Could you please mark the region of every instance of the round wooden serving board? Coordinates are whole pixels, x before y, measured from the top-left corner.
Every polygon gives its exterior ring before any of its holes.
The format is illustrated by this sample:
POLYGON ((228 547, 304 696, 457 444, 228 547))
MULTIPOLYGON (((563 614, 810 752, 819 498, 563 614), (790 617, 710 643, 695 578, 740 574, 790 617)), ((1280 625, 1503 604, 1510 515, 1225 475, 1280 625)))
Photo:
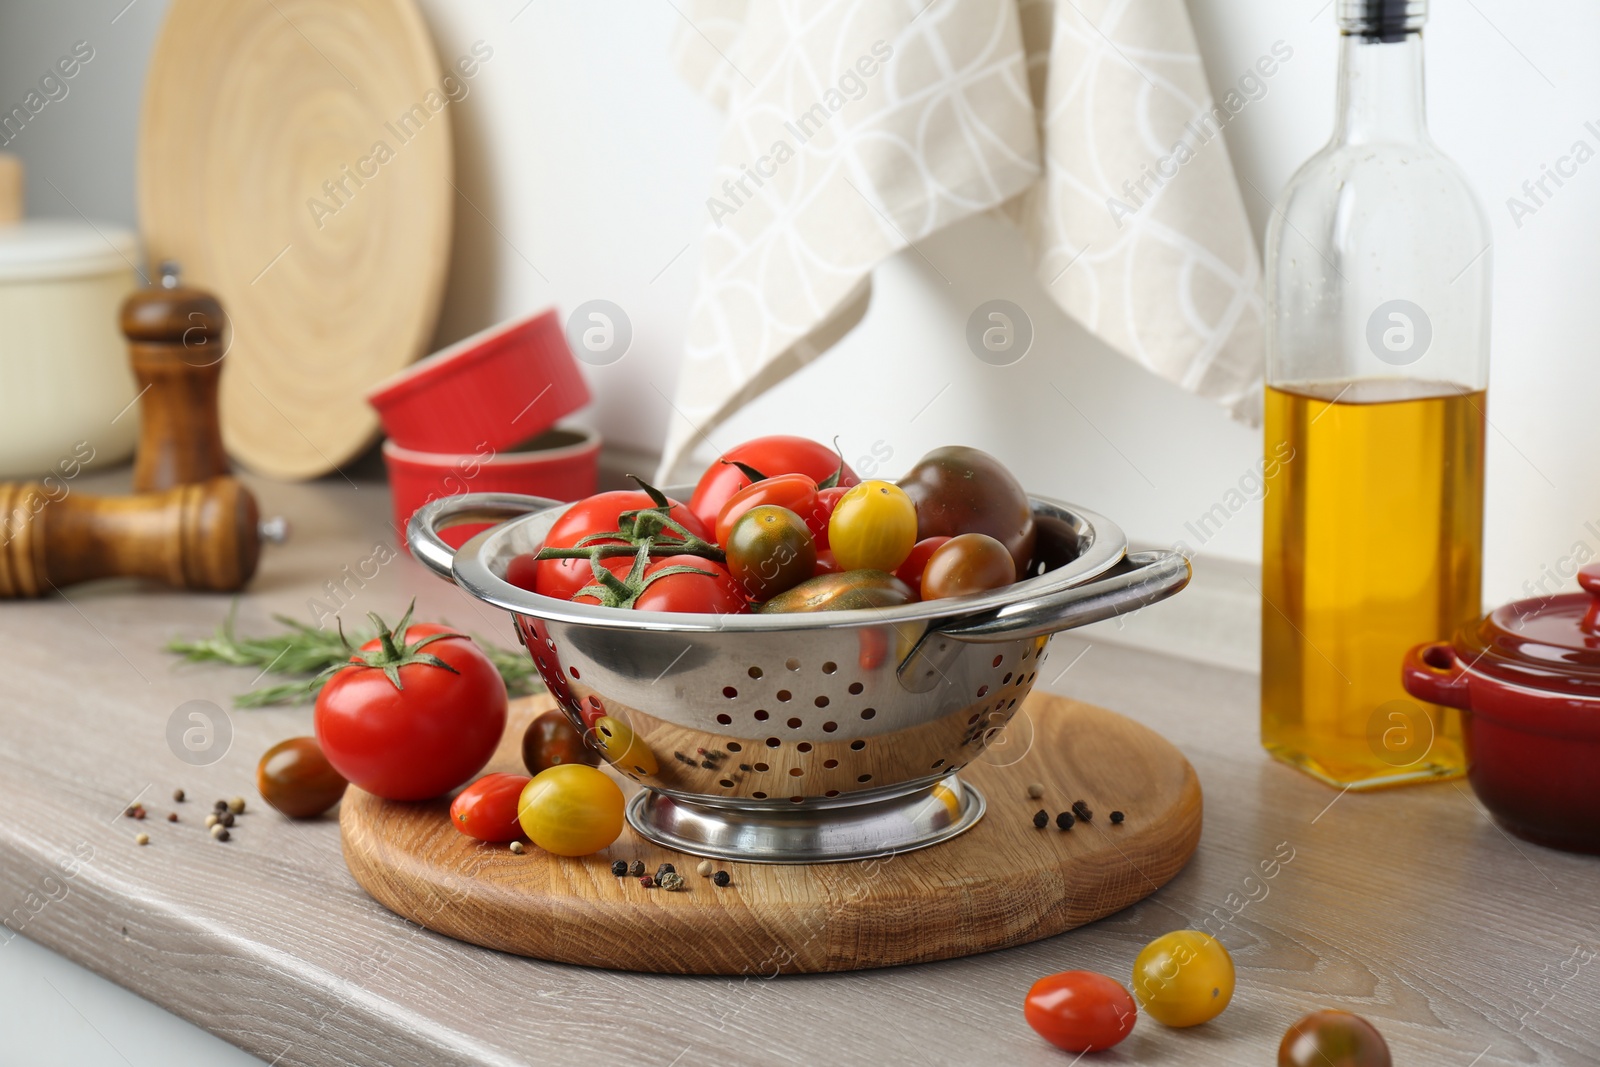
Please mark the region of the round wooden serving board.
MULTIPOLYGON (((442 70, 426 25, 412 0, 172 0, 151 59, 144 97, 138 153, 139 219, 151 262, 174 258, 187 282, 217 294, 232 325, 219 393, 222 436, 229 454, 257 473, 287 480, 321 476, 366 450, 379 432, 376 415, 363 398, 368 388, 421 356, 432 333, 444 286, 452 220, 452 95, 462 93, 462 68, 442 70)), ((480 61, 470 54, 461 58, 475 74, 480 61)))
MULTIPOLYGON (((447 800, 411 804, 384 801, 351 786, 341 806, 343 849, 351 874, 375 899, 397 913, 446 935, 500 950, 556 961, 636 971, 697 974, 762 974, 853 970, 951 958, 1038 940, 1109 915, 1151 894, 1185 866, 1201 833, 1201 791, 1193 769, 1179 752, 1159 735, 1113 712, 1053 695, 1033 694, 987 756, 961 772, 987 799, 988 811, 974 828, 944 844, 883 859, 809 866, 716 863, 733 877, 725 889, 694 873, 698 859, 645 842, 629 828, 603 853, 576 859, 473 842, 450 825, 447 800), (609 873, 616 859, 674 863, 689 887, 673 893, 609 873), (1055 829, 1053 815, 1082 799, 1095 816, 1065 832, 1055 829), (1048 829, 1035 829, 1031 818, 1041 807, 1053 816, 1048 829), (1026 796, 1032 782, 1046 786, 1042 800, 1026 796), (1114 809, 1126 813, 1120 826, 1108 819, 1114 809)), ((520 734, 530 718, 552 705, 541 697, 515 703, 505 741, 487 770, 520 771, 520 734)))

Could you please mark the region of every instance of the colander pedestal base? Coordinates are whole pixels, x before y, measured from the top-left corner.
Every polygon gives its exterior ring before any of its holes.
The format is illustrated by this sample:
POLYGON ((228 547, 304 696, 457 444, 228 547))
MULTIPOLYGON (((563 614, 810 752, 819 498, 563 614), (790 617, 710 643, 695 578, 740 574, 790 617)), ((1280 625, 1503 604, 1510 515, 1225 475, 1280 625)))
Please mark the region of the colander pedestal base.
POLYGON ((706 804, 646 789, 634 795, 627 807, 628 822, 643 837, 675 850, 710 858, 762 863, 805 864, 860 860, 919 849, 948 840, 975 825, 986 810, 983 796, 952 774, 931 787, 924 785, 907 792, 850 802, 839 799, 818 803, 743 805, 706 804))

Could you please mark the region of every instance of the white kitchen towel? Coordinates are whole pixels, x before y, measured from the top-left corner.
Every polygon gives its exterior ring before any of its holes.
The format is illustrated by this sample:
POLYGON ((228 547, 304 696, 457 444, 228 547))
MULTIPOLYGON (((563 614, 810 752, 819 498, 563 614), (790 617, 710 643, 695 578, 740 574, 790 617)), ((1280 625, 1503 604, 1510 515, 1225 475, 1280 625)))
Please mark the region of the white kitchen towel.
POLYGON ((867 307, 873 265, 947 225, 982 211, 1001 210, 1024 230, 1041 284, 1060 306, 1108 344, 1173 382, 1252 418, 1263 363, 1259 259, 1221 132, 1291 52, 1282 44, 1217 104, 1212 98, 1182 0, 677 0, 683 20, 674 48, 682 75, 730 112, 706 209, 709 218, 662 471, 744 404, 822 352, 858 321, 867 307))

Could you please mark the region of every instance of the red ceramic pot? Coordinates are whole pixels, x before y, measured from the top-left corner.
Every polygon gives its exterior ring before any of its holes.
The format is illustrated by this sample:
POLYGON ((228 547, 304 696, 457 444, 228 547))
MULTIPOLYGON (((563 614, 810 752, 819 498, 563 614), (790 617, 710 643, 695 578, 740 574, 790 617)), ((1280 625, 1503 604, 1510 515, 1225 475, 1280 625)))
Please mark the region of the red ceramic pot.
MULTIPOLYGON (((406 523, 417 509, 437 498, 471 492, 510 492, 570 502, 596 492, 600 439, 596 431, 575 427, 556 428, 511 449, 500 451, 483 442, 475 451, 462 454, 422 452, 401 447, 392 441, 384 441, 382 452, 388 469, 398 543, 406 548, 406 523)), ((441 532, 446 542, 457 548, 487 525, 465 524, 441 532)))
POLYGON ((1469 781, 1483 804, 1508 830, 1536 843, 1566 850, 1600 854, 1600 563, 1582 568, 1578 580, 1585 592, 1518 601, 1498 608, 1450 642, 1434 642, 1411 649, 1402 666, 1403 687, 1417 699, 1462 710, 1469 781))
POLYGON ((505 322, 465 339, 410 366, 374 387, 368 394, 368 402, 377 410, 388 438, 400 447, 421 452, 467 454, 484 445, 502 452, 553 427, 558 421, 591 401, 587 383, 570 350, 555 310, 505 322))

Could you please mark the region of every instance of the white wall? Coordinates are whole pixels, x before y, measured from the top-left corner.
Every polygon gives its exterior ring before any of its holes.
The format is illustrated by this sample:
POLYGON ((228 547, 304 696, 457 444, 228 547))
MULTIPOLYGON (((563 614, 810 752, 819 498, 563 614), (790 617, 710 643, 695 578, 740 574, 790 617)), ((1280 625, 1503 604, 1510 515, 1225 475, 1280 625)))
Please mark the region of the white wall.
MULTIPOLYGON (((600 401, 591 416, 614 443, 653 451, 664 432, 690 292, 718 115, 675 78, 666 45, 681 16, 667 3, 421 0, 446 60, 482 37, 497 50, 458 111, 458 183, 477 208, 459 202, 454 268, 441 343, 514 312, 605 296, 628 310, 636 336, 628 358, 592 373, 600 401)), ((767 429, 841 437, 852 459, 882 441, 893 473, 935 445, 959 440, 995 451, 1032 487, 1108 512, 1144 542, 1194 541, 1183 525, 1207 510, 1256 463, 1257 435, 1103 349, 1052 307, 1024 266, 1017 238, 1003 223, 979 218, 921 244, 939 272, 909 253, 878 271, 873 309, 853 336, 713 436, 723 446, 767 429), (1009 369, 982 365, 964 347, 963 324, 976 304, 1001 295, 1023 306, 1036 323, 1034 351, 1009 369)), ((1600 368, 1585 349, 1600 265, 1600 161, 1590 163, 1519 229, 1504 202, 1581 137, 1600 147, 1583 122, 1600 119, 1600 72, 1587 47, 1600 37, 1600 7, 1582 0, 1545 0, 1536 12, 1511 0, 1437 0, 1428 35, 1430 115, 1435 136, 1468 171, 1494 222, 1497 243, 1487 596, 1498 602, 1571 555, 1577 541, 1600 553, 1600 467, 1588 399, 1600 384, 1600 368)), ((71 90, 12 145, 31 164, 30 207, 40 214, 72 214, 44 178, 92 216, 132 222, 132 154, 139 78, 164 2, 139 0, 112 24, 126 0, 50 4, 0 0, 0 100, 10 104, 72 40, 89 38, 98 54, 71 90)), ((1330 130, 1336 35, 1324 0, 1189 0, 1214 88, 1221 92, 1280 37, 1296 52, 1226 133, 1258 238, 1276 191, 1330 130)), ((1259 557, 1259 507, 1247 508, 1204 547, 1242 560, 1259 557)))

